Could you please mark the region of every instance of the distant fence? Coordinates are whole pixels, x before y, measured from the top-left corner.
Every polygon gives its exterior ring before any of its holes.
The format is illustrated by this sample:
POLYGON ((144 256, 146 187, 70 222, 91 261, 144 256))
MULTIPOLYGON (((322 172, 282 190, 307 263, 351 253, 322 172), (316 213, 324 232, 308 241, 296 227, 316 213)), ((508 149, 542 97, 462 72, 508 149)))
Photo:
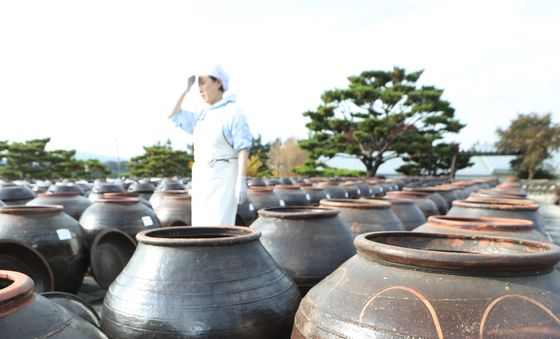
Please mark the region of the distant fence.
POLYGON ((556 195, 557 188, 560 187, 560 181, 556 180, 533 180, 531 181, 523 180, 521 181, 523 189, 527 191, 529 199, 544 202, 552 203, 558 198, 556 195))

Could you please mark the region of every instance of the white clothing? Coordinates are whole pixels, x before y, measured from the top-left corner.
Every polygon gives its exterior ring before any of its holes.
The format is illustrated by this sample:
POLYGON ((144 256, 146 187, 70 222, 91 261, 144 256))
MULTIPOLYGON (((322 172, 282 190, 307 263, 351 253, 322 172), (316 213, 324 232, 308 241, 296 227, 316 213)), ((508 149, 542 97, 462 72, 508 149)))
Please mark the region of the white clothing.
POLYGON ((234 225, 237 209, 237 205, 235 197, 235 184, 238 172, 237 153, 224 137, 223 124, 228 110, 217 109, 206 111, 204 116, 197 121, 193 134, 195 162, 192 171, 192 226, 209 226, 234 225))

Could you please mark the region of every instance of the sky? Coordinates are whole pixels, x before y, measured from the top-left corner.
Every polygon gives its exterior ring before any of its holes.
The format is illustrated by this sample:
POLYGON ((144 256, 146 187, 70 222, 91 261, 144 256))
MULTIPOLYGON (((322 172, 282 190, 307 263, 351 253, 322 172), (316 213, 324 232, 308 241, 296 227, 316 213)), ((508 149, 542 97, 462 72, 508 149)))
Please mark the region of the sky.
POLYGON ((102 0, 94 1, 0 1, 0 140, 17 141, 50 137, 49 149, 74 149, 81 152, 126 158, 143 154, 143 147, 170 140, 175 149, 185 149, 192 137, 173 125, 167 117, 197 66, 209 60, 218 61, 230 75, 230 87, 247 116, 253 136, 261 135, 264 141, 293 137, 305 138, 307 134, 303 112, 317 108, 323 91, 348 86, 347 77, 368 70, 390 70, 396 65, 409 71, 424 70, 419 83, 444 89, 444 99, 450 101, 459 120, 467 125, 458 135, 449 136, 447 140, 460 142, 462 148, 495 143, 497 128, 505 128, 520 113, 552 113, 554 123, 560 122, 560 1, 420 1, 395 0, 377 1, 303 1, 186 1, 102 0))

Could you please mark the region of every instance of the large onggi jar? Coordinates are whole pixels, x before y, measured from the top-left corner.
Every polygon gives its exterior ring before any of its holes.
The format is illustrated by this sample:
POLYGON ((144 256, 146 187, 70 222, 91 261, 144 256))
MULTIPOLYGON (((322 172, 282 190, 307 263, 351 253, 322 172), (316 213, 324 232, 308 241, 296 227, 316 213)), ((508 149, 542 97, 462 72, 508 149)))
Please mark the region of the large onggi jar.
POLYGON ((101 323, 102 330, 111 338, 133 339, 138 338, 284 338, 288 336, 292 328, 294 314, 300 301, 300 295, 293 281, 277 264, 259 241, 261 233, 248 227, 170 227, 145 231, 137 235, 138 247, 127 265, 110 287, 104 301, 101 323))
POLYGON ((358 236, 354 242, 358 253, 309 291, 302 301, 296 314, 292 338, 540 338, 557 338, 560 334, 560 274, 554 267, 560 259, 560 248, 551 244, 506 238, 407 232, 374 232, 358 236))

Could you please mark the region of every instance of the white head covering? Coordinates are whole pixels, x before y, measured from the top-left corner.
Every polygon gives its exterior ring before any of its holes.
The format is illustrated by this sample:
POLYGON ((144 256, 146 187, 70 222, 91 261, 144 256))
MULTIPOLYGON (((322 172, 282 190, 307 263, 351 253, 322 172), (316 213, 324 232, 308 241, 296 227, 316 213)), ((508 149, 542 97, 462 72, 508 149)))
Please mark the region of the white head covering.
POLYGON ((229 78, 227 74, 220 64, 215 64, 213 65, 204 67, 199 74, 200 75, 209 75, 221 80, 224 91, 228 91, 229 87, 229 78))

